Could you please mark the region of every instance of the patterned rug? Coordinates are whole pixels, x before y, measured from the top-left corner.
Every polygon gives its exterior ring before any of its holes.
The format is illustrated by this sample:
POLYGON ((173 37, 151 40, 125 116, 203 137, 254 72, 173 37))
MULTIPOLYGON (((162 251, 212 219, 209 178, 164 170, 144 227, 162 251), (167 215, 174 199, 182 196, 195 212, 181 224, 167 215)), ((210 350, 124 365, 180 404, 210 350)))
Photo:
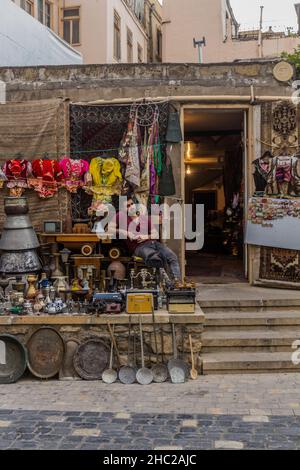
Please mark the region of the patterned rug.
POLYGON ((260 277, 262 279, 281 281, 288 282, 300 283, 300 251, 286 250, 282 249, 262 247, 261 250, 260 277))

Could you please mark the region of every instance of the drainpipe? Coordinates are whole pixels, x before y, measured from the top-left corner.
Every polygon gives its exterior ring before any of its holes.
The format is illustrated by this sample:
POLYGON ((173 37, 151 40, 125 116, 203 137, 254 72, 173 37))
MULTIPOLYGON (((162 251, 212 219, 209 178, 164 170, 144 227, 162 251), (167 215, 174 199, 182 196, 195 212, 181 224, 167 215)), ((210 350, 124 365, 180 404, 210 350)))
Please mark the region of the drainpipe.
POLYGON ((57 34, 61 37, 63 37, 62 30, 62 10, 64 7, 64 0, 58 0, 58 32, 57 34))
POLYGON ((115 104, 122 105, 148 100, 152 102, 163 102, 170 101, 168 102, 189 103, 227 103, 231 102, 236 103, 240 102, 249 104, 270 102, 285 101, 292 101, 294 98, 290 96, 269 96, 255 95, 253 100, 253 92, 249 95, 217 95, 175 96, 177 95, 171 96, 150 97, 132 98, 118 98, 111 100, 102 99, 94 101, 90 101, 72 102, 72 104, 83 105, 111 105, 115 104))
POLYGON ((263 58, 263 37, 262 33, 263 25, 263 14, 264 6, 261 6, 260 9, 260 18, 259 33, 258 46, 259 58, 263 58))
POLYGON ((154 57, 153 30, 153 11, 155 7, 155 5, 148 2, 149 8, 149 39, 148 37, 149 43, 149 56, 150 62, 155 62, 154 57))

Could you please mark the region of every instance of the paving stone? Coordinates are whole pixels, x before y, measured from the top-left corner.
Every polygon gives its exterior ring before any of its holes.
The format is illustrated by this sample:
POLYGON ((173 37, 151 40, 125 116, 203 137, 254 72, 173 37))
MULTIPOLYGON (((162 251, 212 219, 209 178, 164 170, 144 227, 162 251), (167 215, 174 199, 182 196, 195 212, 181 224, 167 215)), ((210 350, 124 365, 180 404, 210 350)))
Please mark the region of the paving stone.
POLYGON ((189 419, 191 420, 183 420, 181 424, 182 427, 185 428, 197 428, 198 426, 198 422, 199 421, 195 420, 189 419))
POLYGON ((0 428, 8 428, 11 424, 13 422, 5 420, 0 420, 0 428))
POLYGON ((185 449, 183 447, 171 446, 164 446, 160 447, 154 447, 153 451, 181 451, 185 449))
POLYGON ((55 415, 47 417, 45 421, 51 423, 61 423, 66 421, 66 418, 62 416, 56 416, 55 415))
POLYGON ((215 444, 215 449, 220 449, 237 450, 241 450, 244 448, 244 444, 242 442, 234 441, 216 441, 215 444))
POLYGON ((245 416, 243 417, 243 421, 249 423, 267 423, 270 421, 269 417, 265 416, 254 415, 252 416, 245 416))
POLYGON ((1 385, 1 399, 0 422, 5 421, 5 427, 0 429, 2 448, 11 448, 26 449, 35 446, 39 449, 116 449, 120 450, 133 449, 152 449, 156 447, 179 447, 185 449, 208 449, 215 448, 215 443, 233 441, 247 449, 299 449, 300 408, 295 405, 299 403, 297 391, 300 385, 300 374, 271 374, 267 376, 255 375, 248 376, 214 376, 200 377, 199 381, 189 382, 183 387, 177 387, 172 384, 152 385, 147 389, 137 386, 122 389, 122 394, 116 384, 110 387, 97 382, 91 384, 83 382, 72 383, 72 388, 61 382, 51 381, 46 383, 25 380, 11 386, 1 385), (85 435, 96 431, 101 431, 100 436, 85 435), (27 398, 34 395, 34 402, 27 398))
POLYGON ((13 444, 12 441, 8 440, 2 440, 1 438, 0 443, 0 449, 3 450, 11 448, 13 444))
POLYGON ((90 436, 92 437, 96 437, 100 436, 101 432, 100 430, 94 429, 84 428, 80 428, 82 429, 77 429, 72 432, 72 435, 75 436, 79 436, 86 437, 90 436))
POLYGON ((114 418, 118 420, 129 420, 131 418, 131 414, 129 413, 125 413, 119 412, 121 413, 117 413, 114 418))

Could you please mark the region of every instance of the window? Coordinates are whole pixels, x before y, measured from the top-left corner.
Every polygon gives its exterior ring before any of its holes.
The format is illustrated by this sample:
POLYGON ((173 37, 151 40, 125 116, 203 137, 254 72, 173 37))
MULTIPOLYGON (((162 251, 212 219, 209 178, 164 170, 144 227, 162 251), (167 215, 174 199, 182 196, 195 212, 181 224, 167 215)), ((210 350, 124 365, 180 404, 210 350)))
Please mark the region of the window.
POLYGON ((29 0, 21 0, 21 5, 20 3, 21 8, 22 8, 28 13, 33 16, 34 7, 33 2, 34 1, 29 0))
POLYGON ((69 9, 64 9, 63 14, 63 36, 65 41, 72 45, 76 45, 80 44, 80 8, 71 8, 69 9))
POLYGON ((138 46, 138 62, 141 63, 143 62, 143 49, 141 45, 139 43, 138 46))
POLYGON ((115 9, 114 12, 114 58, 118 61, 122 60, 121 59, 121 19, 119 15, 115 9))
POLYGON ((133 35, 132 31, 128 28, 127 29, 127 61, 128 63, 132 63, 133 61, 133 35))
MULTIPOLYGON (((46 25, 47 27, 51 28, 52 24, 52 2, 49 1, 51 0, 37 0, 37 18, 41 23, 46 25)), ((21 0, 21 6, 29 13, 33 15, 34 5, 34 1, 32 0, 21 0)))
POLYGON ((51 28, 52 24, 52 4, 48 1, 46 1, 45 4, 45 25, 49 28, 51 28))
POLYGON ((44 24, 44 0, 38 0, 37 4, 37 8, 38 20, 42 23, 44 24))

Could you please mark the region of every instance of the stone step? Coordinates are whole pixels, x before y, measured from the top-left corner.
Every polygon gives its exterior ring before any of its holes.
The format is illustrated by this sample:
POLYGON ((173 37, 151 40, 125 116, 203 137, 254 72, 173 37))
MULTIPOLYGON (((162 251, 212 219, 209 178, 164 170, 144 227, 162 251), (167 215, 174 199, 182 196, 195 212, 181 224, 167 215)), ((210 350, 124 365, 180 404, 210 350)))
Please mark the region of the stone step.
POLYGON ((265 329, 259 328, 247 329, 247 328, 236 331, 224 331, 220 329, 216 331, 205 330, 202 336, 202 345, 205 352, 209 347, 219 348, 225 348, 264 347, 281 347, 283 346, 292 348, 293 341, 300 340, 300 328, 283 329, 278 327, 265 329))
POLYGON ((291 344, 283 345, 263 345, 262 342, 259 346, 255 345, 251 346, 216 346, 202 347, 202 352, 205 353, 231 353, 229 352, 236 353, 244 353, 242 352, 256 353, 260 352, 265 353, 271 353, 284 352, 291 353, 292 351, 291 344))
POLYGON ((279 306, 273 306, 271 307, 224 307, 222 308, 218 307, 214 308, 206 308, 201 310, 206 314, 228 314, 239 313, 243 314, 252 313, 274 313, 278 312, 283 314, 284 313, 296 313, 300 314, 300 307, 296 306, 289 306, 285 307, 279 306))
POLYGON ((269 373, 280 372, 284 373, 291 372, 300 372, 300 365, 296 365, 292 363, 291 353, 284 352, 278 353, 270 353, 260 352, 256 353, 238 352, 233 352, 225 353, 206 353, 201 355, 203 372, 204 375, 213 374, 239 374, 243 373, 247 374, 252 373, 269 373))
POLYGON ((251 309, 256 308, 289 307, 296 307, 300 308, 300 298, 281 298, 259 299, 261 298, 253 299, 228 299, 204 300, 198 297, 197 298, 198 303, 202 309, 207 310, 205 309, 236 308, 242 308, 251 309))
POLYGON ((285 310, 254 311, 256 312, 232 311, 223 311, 219 312, 208 313, 204 314, 206 319, 205 324, 206 328, 212 331, 216 328, 223 327, 221 329, 247 326, 248 327, 264 326, 266 327, 279 326, 283 327, 300 326, 300 311, 292 310, 289 311, 285 310))
POLYGON ((300 289, 285 289, 249 286, 247 283, 236 283, 236 284, 224 285, 219 285, 217 284, 208 286, 201 284, 198 285, 197 298, 199 304, 203 309, 210 308, 250 308, 287 307, 296 307, 300 308, 300 289))

